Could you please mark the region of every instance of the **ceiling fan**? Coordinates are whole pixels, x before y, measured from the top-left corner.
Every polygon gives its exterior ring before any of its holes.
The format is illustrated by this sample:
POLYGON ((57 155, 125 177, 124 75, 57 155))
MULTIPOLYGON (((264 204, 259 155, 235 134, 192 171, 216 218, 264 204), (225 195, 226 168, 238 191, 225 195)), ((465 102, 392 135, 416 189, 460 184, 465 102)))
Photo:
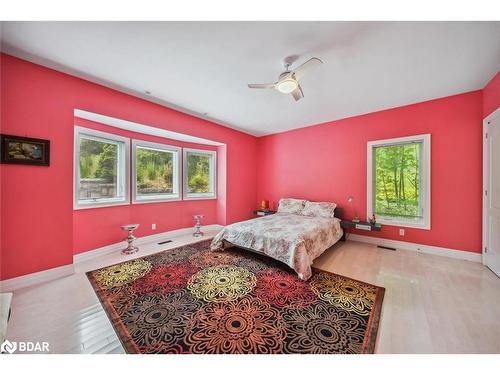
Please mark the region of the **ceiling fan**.
POLYGON ((274 83, 262 84, 248 84, 248 88, 267 89, 275 89, 284 94, 291 94, 296 101, 301 100, 304 96, 302 89, 299 83, 300 79, 304 76, 307 71, 323 63, 319 58, 313 57, 305 62, 293 70, 289 70, 293 62, 289 59, 285 59, 284 65, 285 71, 279 75, 278 81, 274 83))

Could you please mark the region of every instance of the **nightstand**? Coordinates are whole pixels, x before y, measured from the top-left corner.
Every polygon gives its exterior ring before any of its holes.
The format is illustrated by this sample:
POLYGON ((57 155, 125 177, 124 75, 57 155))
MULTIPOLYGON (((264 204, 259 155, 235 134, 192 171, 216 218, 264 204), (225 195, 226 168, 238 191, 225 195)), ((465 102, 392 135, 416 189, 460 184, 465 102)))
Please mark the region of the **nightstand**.
POLYGON ((264 216, 271 215, 276 213, 276 211, 270 210, 264 210, 261 209, 253 211, 254 215, 259 216, 264 216))
POLYGON ((341 239, 343 241, 347 240, 347 235, 348 233, 352 228, 360 230, 373 231, 381 231, 382 226, 380 223, 370 224, 369 222, 363 221, 356 222, 349 220, 341 220, 341 226, 344 230, 344 233, 341 239))

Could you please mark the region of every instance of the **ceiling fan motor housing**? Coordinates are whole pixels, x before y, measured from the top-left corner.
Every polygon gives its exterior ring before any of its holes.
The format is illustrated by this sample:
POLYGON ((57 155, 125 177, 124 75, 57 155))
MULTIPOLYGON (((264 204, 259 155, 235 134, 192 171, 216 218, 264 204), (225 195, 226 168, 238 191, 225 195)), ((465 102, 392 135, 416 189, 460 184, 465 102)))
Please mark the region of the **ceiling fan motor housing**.
POLYGON ((279 76, 278 80, 280 80, 289 75, 290 75, 290 71, 284 71, 286 72, 282 72, 279 76))

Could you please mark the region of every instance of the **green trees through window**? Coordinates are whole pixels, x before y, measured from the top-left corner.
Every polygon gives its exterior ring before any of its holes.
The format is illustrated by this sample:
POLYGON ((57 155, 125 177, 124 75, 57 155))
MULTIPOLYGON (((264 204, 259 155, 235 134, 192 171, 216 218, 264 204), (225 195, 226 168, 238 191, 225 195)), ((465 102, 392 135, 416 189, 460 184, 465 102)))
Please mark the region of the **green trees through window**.
POLYGON ((421 197, 421 175, 420 166, 422 147, 422 142, 395 145, 379 146, 374 148, 374 163, 375 179, 374 183, 375 195, 375 213, 379 216, 389 216, 407 218, 416 218, 422 216, 421 197))
POLYGON ((216 151, 212 150, 184 148, 168 144, 129 138, 92 129, 75 126, 75 154, 74 209, 100 207, 134 203, 141 203, 175 201, 185 199, 216 199, 216 151))
POLYGON ((211 155, 204 155, 191 153, 187 153, 187 185, 188 193, 210 193, 210 173, 211 155))
POLYGON ((79 160, 80 170, 80 199, 90 199, 109 198, 116 197, 117 187, 117 169, 118 147, 116 144, 103 142, 91 139, 82 138, 80 142, 80 156, 79 160))
POLYGON ((147 195, 170 194, 174 193, 174 159, 173 152, 169 151, 149 149, 150 148, 137 147, 136 152, 136 171, 137 195, 147 195))
POLYGON ((108 182, 112 182, 116 180, 117 145, 88 139, 82 139, 80 146, 80 164, 81 178, 101 178, 108 182))

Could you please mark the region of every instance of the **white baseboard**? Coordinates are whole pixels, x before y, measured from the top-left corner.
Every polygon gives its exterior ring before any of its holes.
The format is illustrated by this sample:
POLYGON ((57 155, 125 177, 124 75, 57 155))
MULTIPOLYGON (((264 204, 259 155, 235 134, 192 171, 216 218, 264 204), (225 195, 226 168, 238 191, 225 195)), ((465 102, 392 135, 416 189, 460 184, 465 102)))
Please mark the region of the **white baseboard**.
POLYGON ((5 292, 10 292, 42 283, 54 280, 56 279, 74 274, 74 268, 73 264, 69 264, 62 266, 53 268, 46 270, 33 273, 1 281, 0 282, 0 291, 5 292))
MULTIPOLYGON (((126 241, 121 241, 123 242, 116 243, 81 253, 77 254, 73 256, 73 264, 84 262, 90 259, 120 251, 126 247, 126 241)), ((135 243, 138 246, 149 243, 162 241, 171 239, 193 233, 193 228, 189 227, 155 234, 141 237, 138 237, 135 243)), ((202 230, 207 232, 220 230, 224 227, 223 226, 216 224, 202 226, 202 230)), ((208 236, 206 237, 201 237, 200 240, 211 238, 208 236)))
POLYGON ((482 254, 478 253, 454 249, 419 244, 382 238, 367 236, 356 234, 348 234, 348 240, 349 240, 390 247, 398 249, 414 251, 435 255, 443 256, 458 259, 482 263, 482 254))

